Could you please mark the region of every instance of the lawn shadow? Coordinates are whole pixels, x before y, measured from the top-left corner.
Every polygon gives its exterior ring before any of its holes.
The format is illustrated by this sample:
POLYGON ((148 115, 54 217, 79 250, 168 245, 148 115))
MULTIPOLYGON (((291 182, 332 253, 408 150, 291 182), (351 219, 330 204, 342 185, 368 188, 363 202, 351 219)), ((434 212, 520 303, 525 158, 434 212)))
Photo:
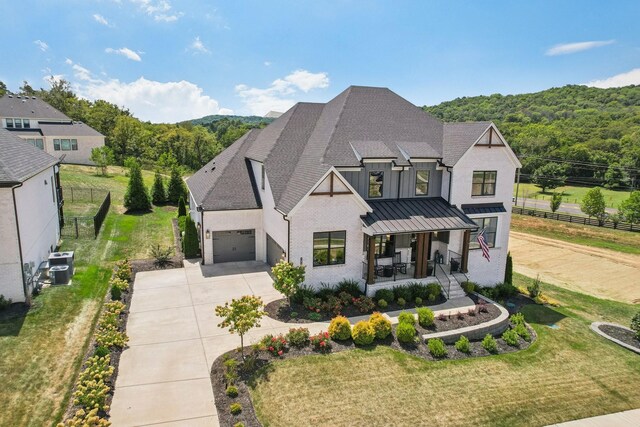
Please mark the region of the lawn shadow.
POLYGON ((567 317, 550 306, 533 304, 523 307, 523 312, 528 323, 546 326, 553 326, 567 317))
POLYGON ((17 336, 19 335, 30 309, 26 304, 20 303, 15 303, 4 310, 0 311, 0 336, 17 336))

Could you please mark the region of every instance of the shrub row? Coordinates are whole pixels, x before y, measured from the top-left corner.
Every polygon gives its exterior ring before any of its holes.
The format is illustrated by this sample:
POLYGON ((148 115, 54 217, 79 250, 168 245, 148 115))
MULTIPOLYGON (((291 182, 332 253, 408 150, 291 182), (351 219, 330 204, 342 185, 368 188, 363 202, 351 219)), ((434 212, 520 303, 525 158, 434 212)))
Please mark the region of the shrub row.
POLYGON ((394 301, 403 307, 407 302, 412 301, 419 306, 425 301, 432 303, 437 300, 441 293, 441 289, 439 285, 435 283, 425 284, 414 282, 403 286, 396 286, 391 289, 381 289, 377 291, 374 298, 379 304, 382 299, 386 305, 394 301))

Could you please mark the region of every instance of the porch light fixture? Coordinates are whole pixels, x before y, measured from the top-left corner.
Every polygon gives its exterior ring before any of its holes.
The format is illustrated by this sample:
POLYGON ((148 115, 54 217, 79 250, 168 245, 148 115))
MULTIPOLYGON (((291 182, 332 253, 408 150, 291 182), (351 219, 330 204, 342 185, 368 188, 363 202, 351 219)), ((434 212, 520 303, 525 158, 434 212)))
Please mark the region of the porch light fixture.
POLYGON ((205 237, 206 239, 210 239, 211 235, 211 233, 209 229, 207 229, 205 233, 205 237))

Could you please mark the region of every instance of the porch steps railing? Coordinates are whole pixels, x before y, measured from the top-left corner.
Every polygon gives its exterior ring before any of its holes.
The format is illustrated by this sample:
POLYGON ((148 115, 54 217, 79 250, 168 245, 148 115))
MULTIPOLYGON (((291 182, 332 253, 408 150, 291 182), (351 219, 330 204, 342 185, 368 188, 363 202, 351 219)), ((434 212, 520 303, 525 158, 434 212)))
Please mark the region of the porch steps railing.
POLYGON ((443 293, 447 299, 450 299, 451 280, 443 268, 441 264, 435 264, 435 274, 436 278, 442 289, 443 293))

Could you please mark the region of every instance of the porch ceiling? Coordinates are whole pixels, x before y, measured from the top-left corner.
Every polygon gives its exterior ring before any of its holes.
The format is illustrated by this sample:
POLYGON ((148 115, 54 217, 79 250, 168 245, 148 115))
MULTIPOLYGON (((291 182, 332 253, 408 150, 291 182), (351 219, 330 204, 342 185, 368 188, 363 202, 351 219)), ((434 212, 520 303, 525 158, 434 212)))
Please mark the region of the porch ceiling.
POLYGON ((477 229, 477 225, 461 211, 454 206, 449 205, 443 198, 416 198, 408 199, 367 201, 373 211, 362 218, 363 224, 368 234, 408 233, 434 231, 477 229))

